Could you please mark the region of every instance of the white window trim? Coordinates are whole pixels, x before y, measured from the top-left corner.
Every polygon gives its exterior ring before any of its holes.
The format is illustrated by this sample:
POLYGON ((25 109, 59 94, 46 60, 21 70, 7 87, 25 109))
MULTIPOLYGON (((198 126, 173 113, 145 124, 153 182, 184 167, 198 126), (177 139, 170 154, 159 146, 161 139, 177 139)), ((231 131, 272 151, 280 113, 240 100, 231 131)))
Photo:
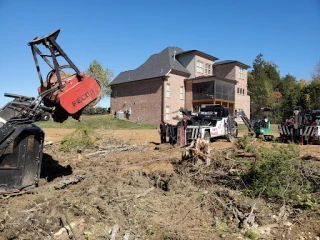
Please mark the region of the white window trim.
POLYGON ((180 88, 180 100, 183 100, 184 98, 184 88, 182 85, 180 88))
POLYGON ((240 79, 244 79, 244 76, 243 78, 244 74, 243 69, 242 67, 239 67, 239 77, 240 79))
POLYGON ((166 115, 165 113, 166 117, 166 120, 169 121, 170 119, 170 106, 166 106, 166 115))
POLYGON ((199 60, 197 60, 197 72, 199 73, 203 73, 203 62, 199 60))
POLYGON ((205 65, 205 73, 209 75, 211 74, 211 64, 207 63, 205 65))
POLYGON ((238 87, 237 90, 237 94, 240 95, 245 95, 245 89, 241 88, 238 87))
POLYGON ((171 88, 169 83, 167 83, 166 86, 166 97, 169 98, 171 93, 171 88))

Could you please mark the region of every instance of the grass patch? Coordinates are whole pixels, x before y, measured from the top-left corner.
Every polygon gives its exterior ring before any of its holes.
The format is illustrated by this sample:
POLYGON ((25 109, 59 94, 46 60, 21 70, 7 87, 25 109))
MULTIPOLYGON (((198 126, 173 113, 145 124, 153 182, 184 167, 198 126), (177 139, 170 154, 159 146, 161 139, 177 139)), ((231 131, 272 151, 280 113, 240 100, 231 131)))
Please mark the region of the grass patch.
POLYGON ((51 120, 43 122, 38 122, 35 124, 41 128, 62 128, 73 129, 77 128, 98 129, 108 129, 106 130, 115 129, 155 129, 156 125, 152 124, 148 124, 136 123, 130 121, 117 119, 112 115, 83 115, 80 122, 70 117, 63 123, 58 123, 51 120))
POLYGON ((88 147, 92 147, 94 145, 94 141, 91 139, 90 135, 92 134, 92 130, 88 129, 81 127, 83 128, 79 128, 70 134, 64 137, 60 145, 60 150, 67 152, 68 152, 74 149, 80 149, 88 147))
POLYGON ((247 230, 244 236, 246 239, 254 240, 258 239, 258 234, 250 230, 248 232, 247 230))
MULTIPOLYGON (((247 126, 244 124, 238 124, 238 133, 241 134, 247 135, 249 132, 247 126)), ((276 124, 271 124, 270 129, 270 135, 274 135, 275 137, 279 136, 278 129, 278 125, 276 124)))

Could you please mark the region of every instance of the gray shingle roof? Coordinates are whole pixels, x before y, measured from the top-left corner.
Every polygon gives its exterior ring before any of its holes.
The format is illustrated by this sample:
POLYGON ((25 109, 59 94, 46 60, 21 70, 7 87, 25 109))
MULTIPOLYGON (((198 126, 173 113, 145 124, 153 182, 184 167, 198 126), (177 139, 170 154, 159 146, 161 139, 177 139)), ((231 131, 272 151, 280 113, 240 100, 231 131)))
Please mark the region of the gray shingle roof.
POLYGON ((213 56, 197 50, 188 50, 190 51, 185 51, 178 54, 176 55, 181 56, 191 54, 193 54, 203 57, 212 61, 218 60, 219 59, 213 56))
POLYGON ((176 47, 167 47, 162 51, 149 57, 147 61, 140 66, 134 70, 125 71, 120 73, 110 84, 111 85, 147 79, 166 76, 170 70, 175 70, 179 72, 184 73, 187 77, 191 73, 173 56, 178 54, 184 51, 180 48, 176 47))
POLYGON ((246 68, 250 68, 250 66, 236 60, 224 60, 226 61, 215 62, 213 66, 218 65, 233 63, 237 63, 237 64, 246 68))

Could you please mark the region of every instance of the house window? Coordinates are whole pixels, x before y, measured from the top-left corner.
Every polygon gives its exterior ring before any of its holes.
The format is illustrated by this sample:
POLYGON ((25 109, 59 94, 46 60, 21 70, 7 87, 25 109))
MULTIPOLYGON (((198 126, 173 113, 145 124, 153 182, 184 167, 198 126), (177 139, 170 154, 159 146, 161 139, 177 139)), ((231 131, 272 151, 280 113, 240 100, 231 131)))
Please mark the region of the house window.
POLYGON ((117 96, 117 90, 114 90, 113 93, 113 97, 116 98, 117 96))
POLYGON ((202 73, 203 73, 203 62, 198 60, 197 63, 197 72, 202 73))
POLYGON ((170 97, 170 84, 166 84, 166 97, 170 97))
POLYGON ((211 73, 211 65, 209 64, 205 64, 205 73, 210 75, 211 73))
POLYGON ((180 99, 184 99, 184 87, 182 87, 184 86, 180 87, 180 99))
POLYGON ((239 77, 240 79, 244 79, 243 76, 243 68, 239 67, 239 77))
POLYGON ((170 120, 170 106, 166 106, 166 120, 170 120))
POLYGON ((241 88, 237 88, 237 94, 245 95, 243 94, 245 94, 245 89, 241 88))

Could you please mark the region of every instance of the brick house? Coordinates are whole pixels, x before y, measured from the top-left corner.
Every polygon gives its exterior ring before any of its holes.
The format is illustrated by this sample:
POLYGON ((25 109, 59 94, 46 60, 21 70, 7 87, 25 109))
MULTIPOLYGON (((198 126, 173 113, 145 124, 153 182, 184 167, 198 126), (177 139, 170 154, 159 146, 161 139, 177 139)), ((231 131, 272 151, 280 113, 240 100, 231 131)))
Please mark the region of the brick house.
POLYGON ((156 124, 163 120, 170 123, 176 123, 176 117, 180 114, 178 110, 182 107, 192 111, 196 112, 201 104, 221 104, 229 107, 234 110, 243 109, 248 116, 250 116, 250 97, 247 91, 247 70, 249 66, 238 61, 231 60, 219 62, 215 62, 218 58, 197 50, 185 51, 177 47, 167 47, 159 53, 153 55, 148 58, 146 62, 134 70, 122 72, 110 83, 112 91, 110 105, 112 114, 122 110, 130 120, 139 122, 156 124))

